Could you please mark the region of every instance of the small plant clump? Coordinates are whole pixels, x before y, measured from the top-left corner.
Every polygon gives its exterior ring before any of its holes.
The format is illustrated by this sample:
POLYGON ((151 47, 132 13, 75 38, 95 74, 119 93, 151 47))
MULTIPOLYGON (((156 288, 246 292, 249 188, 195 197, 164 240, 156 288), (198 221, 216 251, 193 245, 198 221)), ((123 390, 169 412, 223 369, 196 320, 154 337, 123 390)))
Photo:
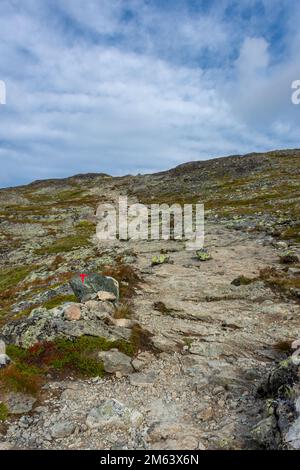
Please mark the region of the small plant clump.
POLYGON ((63 337, 52 342, 45 342, 37 343, 27 350, 15 345, 7 345, 7 353, 13 361, 11 365, 0 371, 0 382, 6 389, 33 394, 36 394, 45 380, 47 374, 52 374, 73 373, 83 377, 98 376, 104 376, 103 362, 98 358, 98 352, 105 351, 115 348, 127 355, 133 356, 141 345, 143 341, 142 334, 135 331, 132 335, 130 342, 121 339, 114 341, 99 337, 83 336, 72 341, 63 337))
POLYGON ((1 401, 0 406, 0 422, 5 421, 7 419, 8 415, 8 410, 7 406, 3 403, 1 401))

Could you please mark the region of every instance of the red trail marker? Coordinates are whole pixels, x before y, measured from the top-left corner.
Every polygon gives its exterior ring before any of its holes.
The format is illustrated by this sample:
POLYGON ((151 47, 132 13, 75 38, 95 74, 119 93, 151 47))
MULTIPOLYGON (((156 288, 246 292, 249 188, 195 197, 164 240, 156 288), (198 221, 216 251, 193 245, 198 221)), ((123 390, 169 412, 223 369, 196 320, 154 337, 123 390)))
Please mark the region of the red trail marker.
POLYGON ((84 284, 85 278, 86 276, 87 278, 87 274, 81 274, 79 275, 81 279, 83 284, 84 284))

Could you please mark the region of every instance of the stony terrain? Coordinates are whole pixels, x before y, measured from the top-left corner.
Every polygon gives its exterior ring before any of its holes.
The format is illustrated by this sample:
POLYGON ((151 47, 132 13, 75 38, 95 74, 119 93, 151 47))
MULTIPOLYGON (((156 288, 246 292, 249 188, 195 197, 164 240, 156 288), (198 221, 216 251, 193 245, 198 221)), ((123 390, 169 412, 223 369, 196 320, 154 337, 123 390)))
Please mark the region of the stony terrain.
POLYGON ((68 179, 37 182, 27 186, 0 191, 0 293, 1 315, 2 357, 6 351, 12 362, 0 370, 0 448, 147 449, 209 449, 300 448, 298 364, 297 345, 293 344, 300 336, 299 192, 300 150, 191 163, 160 174, 114 178, 104 175, 80 175, 68 179), (152 241, 103 243, 95 238, 95 211, 99 202, 113 202, 125 193, 131 201, 154 202, 204 202, 206 207, 205 246, 212 258, 204 261, 186 249, 183 241, 152 241), (111 288, 96 288, 103 293, 85 297, 68 283, 78 273, 102 273, 119 281, 119 292, 107 295, 111 288), (153 266, 153 257, 161 254, 163 263, 153 266))

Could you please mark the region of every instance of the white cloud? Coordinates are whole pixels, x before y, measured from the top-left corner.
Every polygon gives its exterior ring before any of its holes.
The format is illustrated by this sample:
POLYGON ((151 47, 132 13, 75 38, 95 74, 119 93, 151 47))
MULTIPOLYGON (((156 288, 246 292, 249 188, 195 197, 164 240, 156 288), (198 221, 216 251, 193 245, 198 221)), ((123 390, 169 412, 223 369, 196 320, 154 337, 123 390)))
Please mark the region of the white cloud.
POLYGON ((204 14, 173 10, 169 12, 160 11, 139 0, 132 0, 127 4, 135 7, 135 19, 126 22, 122 15, 124 2, 96 1, 81 2, 64 0, 58 4, 63 13, 62 17, 35 0, 19 2, 20 9, 13 8, 11 2, 6 2, 0 22, 0 79, 6 80, 8 104, 0 109, 0 159, 4 161, 0 178, 0 185, 46 177, 62 176, 81 172, 96 171, 116 174, 164 169, 184 161, 285 146, 297 146, 300 108, 292 107, 290 99, 290 80, 295 79, 300 65, 294 54, 295 44, 291 40, 291 54, 284 63, 273 61, 271 42, 259 35, 247 36, 223 18, 224 7, 217 12, 204 14), (198 59, 207 54, 217 55, 223 59, 221 64, 198 59), (117 33, 123 38, 103 40, 103 35, 110 38, 117 33), (76 32, 79 27, 83 33, 76 32))

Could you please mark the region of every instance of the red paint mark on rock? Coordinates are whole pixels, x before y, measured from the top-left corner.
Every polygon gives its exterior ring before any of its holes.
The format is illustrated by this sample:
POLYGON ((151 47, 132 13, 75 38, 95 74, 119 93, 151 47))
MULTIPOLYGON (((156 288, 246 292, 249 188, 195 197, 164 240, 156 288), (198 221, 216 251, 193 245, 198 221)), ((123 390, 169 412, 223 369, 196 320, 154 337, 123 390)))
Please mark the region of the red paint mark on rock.
POLYGON ((86 276, 87 278, 87 274, 81 274, 79 275, 81 279, 83 284, 84 284, 85 278, 86 276))

